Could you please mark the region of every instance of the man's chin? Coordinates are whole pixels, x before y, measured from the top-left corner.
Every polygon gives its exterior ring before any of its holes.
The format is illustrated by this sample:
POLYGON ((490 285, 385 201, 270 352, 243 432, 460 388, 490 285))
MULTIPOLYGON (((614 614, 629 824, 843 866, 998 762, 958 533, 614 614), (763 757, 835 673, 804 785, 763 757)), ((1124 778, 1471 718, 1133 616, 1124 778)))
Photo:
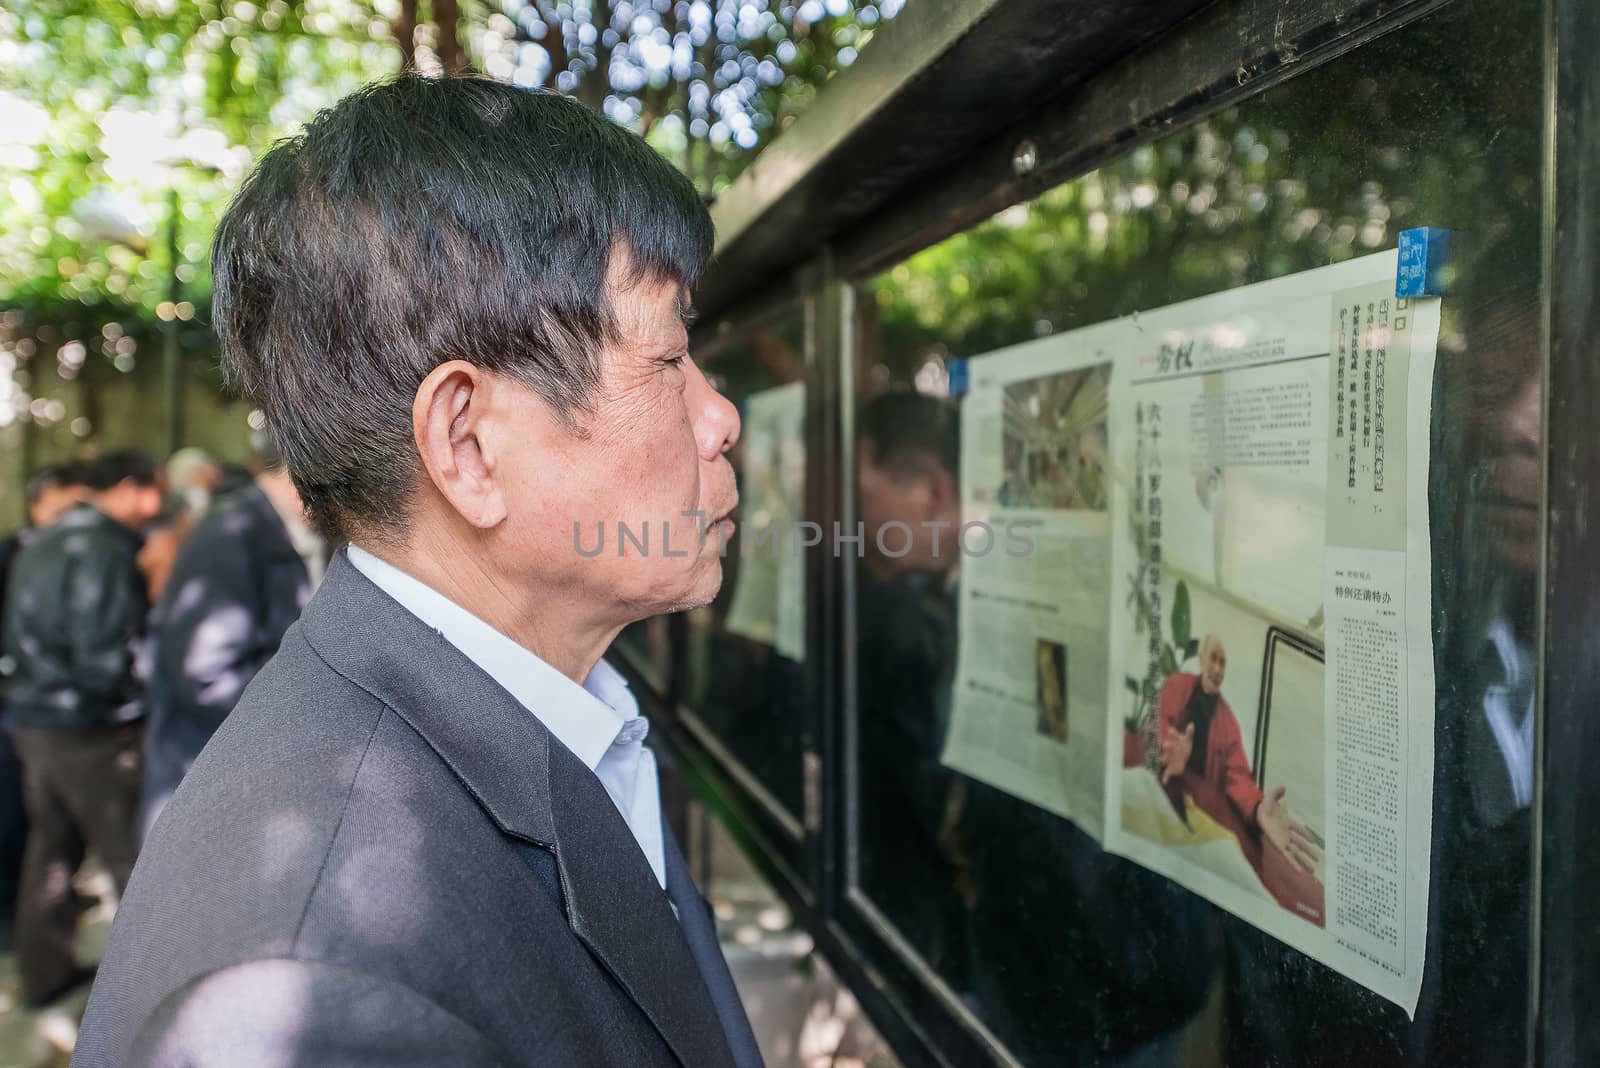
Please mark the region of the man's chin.
POLYGON ((708 561, 703 570, 698 571, 689 582, 673 595, 662 598, 653 598, 641 618, 692 610, 711 604, 716 598, 721 589, 723 578, 722 559, 713 558, 708 561))

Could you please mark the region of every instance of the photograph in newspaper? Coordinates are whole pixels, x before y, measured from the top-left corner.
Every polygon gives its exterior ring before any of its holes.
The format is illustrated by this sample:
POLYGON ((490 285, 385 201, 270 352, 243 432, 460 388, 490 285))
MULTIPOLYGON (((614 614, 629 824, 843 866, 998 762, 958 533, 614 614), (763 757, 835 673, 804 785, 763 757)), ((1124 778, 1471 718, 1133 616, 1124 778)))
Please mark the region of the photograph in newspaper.
POLYGON ((1106 401, 1110 367, 1098 366, 1011 383, 1004 388, 1005 419, 1003 448, 1007 463, 997 502, 1007 508, 1105 511, 1104 463, 1106 448, 1106 401))
POLYGON ((958 664, 943 763, 1077 823, 1098 839, 1103 830, 1103 788, 1108 654, 1109 526, 1106 471, 1109 365, 1089 362, 1072 334, 1006 349, 969 361, 971 389, 962 406, 962 527, 959 531, 958 664))
POLYGON ((1117 354, 1112 395, 1112 721, 1107 742, 1106 846, 1160 872, 1413 1012, 1420 987, 1427 910, 1433 770, 1433 693, 1426 493, 1429 402, 1439 302, 1395 300, 1393 251, 1153 311, 1100 327, 1094 346, 1117 354))
POLYGON ((1181 621, 1162 620, 1177 633, 1175 640, 1164 637, 1155 667, 1158 680, 1153 710, 1139 705, 1136 714, 1150 729, 1126 732, 1122 810, 1122 830, 1179 850, 1196 867, 1231 881, 1241 890, 1321 926, 1324 914, 1324 782, 1320 724, 1323 712, 1320 646, 1297 636, 1288 640, 1303 651, 1292 668, 1287 655, 1271 666, 1268 661, 1285 643, 1285 630, 1200 588, 1191 598, 1186 580, 1167 578, 1172 617, 1190 615, 1190 636, 1183 634, 1181 621), (1269 773, 1257 742, 1275 715, 1283 720, 1273 735, 1279 757, 1269 773), (1184 648, 1168 655, 1180 638, 1184 648), (1315 732, 1300 729, 1315 722, 1315 732))

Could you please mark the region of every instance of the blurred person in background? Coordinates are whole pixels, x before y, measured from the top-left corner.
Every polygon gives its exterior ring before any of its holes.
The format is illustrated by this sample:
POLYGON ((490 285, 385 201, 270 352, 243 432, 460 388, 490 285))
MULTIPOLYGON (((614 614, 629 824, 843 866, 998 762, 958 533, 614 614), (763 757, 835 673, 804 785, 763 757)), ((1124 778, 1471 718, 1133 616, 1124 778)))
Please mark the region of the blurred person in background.
MULTIPOLYGON (((212 494, 218 498, 231 494, 252 484, 256 473, 249 466, 234 462, 224 462, 219 465, 219 475, 212 494)), ((254 442, 261 432, 257 431, 252 436, 254 442)))
POLYGON ((5 650, 17 666, 7 695, 15 742, 24 767, 24 795, 29 828, 16 921, 16 942, 24 999, 33 1006, 47 1003, 87 978, 72 957, 79 911, 71 883, 87 849, 92 849, 122 891, 134 865, 143 707, 133 662, 148 610, 145 580, 136 563, 142 528, 162 510, 161 470, 150 456, 137 450, 116 450, 88 463, 83 478, 89 494, 29 541, 13 562, 5 615, 5 650))
POLYGON ((27 481, 26 492, 28 523, 27 530, 38 530, 49 526, 68 509, 86 499, 89 491, 84 483, 85 464, 78 461, 70 461, 41 468, 27 481))
POLYGON ((161 598, 180 549, 192 530, 197 520, 183 499, 169 493, 164 496, 162 508, 141 530, 142 540, 135 560, 145 580, 148 604, 155 605, 161 598))
MULTIPOLYGON (((0 629, 4 626, 3 612, 13 560, 18 552, 42 530, 48 527, 66 511, 86 498, 89 492, 84 483, 84 466, 76 461, 44 467, 29 478, 25 488, 27 523, 22 529, 0 539, 0 629)), ((4 701, 4 679, 12 673, 13 664, 0 655, 0 702, 4 701)))
POLYGON ((182 499, 187 510, 195 522, 205 515, 213 498, 218 494, 218 485, 222 475, 221 465, 205 450, 191 446, 176 450, 168 459, 165 465, 168 492, 182 499))
POLYGON ((162 596, 170 573, 184 542, 205 515, 218 491, 222 475, 221 466, 204 450, 194 447, 185 447, 174 452, 165 463, 167 495, 164 508, 144 529, 144 541, 138 556, 138 563, 146 578, 150 604, 156 604, 162 596))
POLYGON ((69 462, 40 469, 26 483, 28 526, 0 540, 0 948, 10 947, 16 908, 27 825, 22 788, 22 769, 10 736, 10 719, 6 706, 6 689, 16 663, 3 652, 4 611, 13 557, 26 543, 85 495, 81 465, 69 462))
POLYGON ((300 615, 325 567, 325 543, 309 526, 301 500, 278 451, 264 435, 257 432, 258 471, 251 484, 217 500, 181 548, 154 619, 141 826, 146 836, 192 763, 231 710, 248 683, 276 651, 285 631, 300 615))

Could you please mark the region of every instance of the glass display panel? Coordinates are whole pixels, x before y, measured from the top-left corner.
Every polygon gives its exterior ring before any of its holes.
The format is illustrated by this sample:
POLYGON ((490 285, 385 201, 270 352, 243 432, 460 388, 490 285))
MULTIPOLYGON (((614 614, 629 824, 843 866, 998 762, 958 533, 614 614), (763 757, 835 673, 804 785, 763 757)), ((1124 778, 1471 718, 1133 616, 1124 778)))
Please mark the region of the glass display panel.
POLYGON ((725 543, 723 584, 713 604, 689 612, 684 697, 691 729, 751 784, 761 801, 777 812, 796 838, 803 808, 802 761, 807 735, 804 664, 805 587, 803 555, 794 533, 803 517, 805 474, 806 331, 804 313, 797 311, 714 350, 700 365, 711 380, 740 409, 741 436, 729 455, 737 474, 740 502, 734 516, 737 531, 725 543))
MULTIPOLYGON (((1515 1064, 1524 1059, 1528 1021, 1536 583, 1541 521, 1541 14, 1536 2, 1463 0, 955 235, 862 283, 856 293, 855 517, 866 524, 865 557, 855 564, 854 751, 850 872, 854 899, 890 948, 932 971, 945 997, 1026 1064, 1515 1064), (926 534, 876 536, 897 523, 918 532, 962 521, 963 417, 975 357, 1063 332, 1274 279, 1396 247, 1401 230, 1446 227, 1454 233, 1432 390, 1428 510, 1435 723, 1430 887, 1420 996, 1414 1014, 1144 867, 1100 849, 1099 835, 1000 785, 951 770, 946 755, 961 634, 961 587, 974 562, 958 552, 935 553, 926 534)), ((1226 684, 1244 729, 1239 744, 1258 788, 1321 777, 1304 755, 1324 725, 1303 706, 1324 687, 1319 589, 1267 581, 1270 561, 1305 554, 1292 522, 1263 508, 1227 545, 1188 545, 1186 567, 1230 576, 1206 594, 1216 604, 1269 604, 1275 616, 1230 656, 1266 667, 1226 684)), ((1008 506, 1093 510, 1102 491, 1094 475, 1095 382, 1080 374, 1008 394, 997 415, 1008 506), (1027 435, 1044 413, 1056 413, 1048 449, 1027 435)), ((1037 704, 1036 733, 1070 752, 1075 689, 1102 650, 1042 640, 1015 655, 1037 704)), ((1293 814, 1318 851, 1326 843, 1331 816, 1312 795, 1293 814)), ((1185 623, 1173 657, 1199 678, 1206 642, 1185 623)), ((1050 604, 1082 591, 1047 585, 1036 596, 1050 604)), ((1250 483, 1228 487, 1248 507, 1250 483)), ((1113 573, 1110 597, 1128 592, 1113 573)))
POLYGON ((623 629, 614 641, 610 656, 638 671, 647 683, 660 693, 666 692, 670 670, 669 617, 659 616, 634 622, 623 629))

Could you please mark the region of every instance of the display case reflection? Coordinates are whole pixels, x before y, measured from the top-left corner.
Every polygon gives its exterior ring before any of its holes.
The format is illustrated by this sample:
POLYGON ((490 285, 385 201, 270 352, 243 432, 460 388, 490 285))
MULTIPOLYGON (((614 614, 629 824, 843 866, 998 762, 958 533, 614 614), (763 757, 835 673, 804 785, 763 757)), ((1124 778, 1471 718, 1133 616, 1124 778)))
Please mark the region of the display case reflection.
POLYGON ((697 359, 740 410, 742 434, 728 456, 735 469, 740 498, 733 535, 723 543, 724 582, 713 604, 689 613, 685 698, 691 725, 708 745, 719 751, 793 838, 798 838, 803 803, 802 758, 807 738, 804 674, 805 617, 804 504, 805 480, 805 320, 800 312, 752 328, 697 359))
MULTIPOLYGON (((868 538, 856 575, 854 886, 891 950, 933 971, 943 995, 1025 1063, 1180 1063, 1180 1048, 1207 1064, 1520 1063, 1526 1043, 1536 618, 1534 606, 1541 533, 1537 10, 1529 3, 1498 15, 1476 0, 1456 5, 928 249, 860 286, 856 303, 856 502, 868 538), (952 692, 968 629, 959 618, 965 559, 932 560, 894 524, 961 523, 963 387, 971 389, 972 357, 1071 329, 1393 247, 1400 229, 1420 224, 1452 226, 1468 238, 1446 300, 1429 424, 1434 708, 1431 874, 1422 991, 1415 1015, 1137 865, 1101 851, 1093 835, 1018 795, 1017 783, 986 783, 951 767, 952 692), (1472 67, 1418 69, 1403 57, 1441 47, 1481 57, 1472 67), (883 529, 905 556, 888 560, 873 536, 883 529)), ((1193 834, 1193 792, 1171 800, 1176 778, 1206 747, 1180 741, 1199 693, 1212 699, 1211 732, 1225 700, 1238 721, 1237 790, 1223 789, 1219 812, 1251 811, 1275 795, 1285 809, 1280 854, 1320 889, 1330 814, 1322 810, 1321 721, 1299 714, 1323 689, 1318 583, 1301 592, 1260 581, 1261 563, 1287 548, 1270 523, 1253 523, 1254 547, 1226 565, 1247 587, 1187 590, 1194 610, 1161 701, 1180 734, 1129 761, 1186 836, 1193 834), (1223 616, 1240 597, 1287 605, 1231 638, 1223 616)), ((1003 506, 1079 509, 1095 496, 1079 479, 1082 452, 1029 435, 1030 398, 1018 394, 1005 407, 1003 506)), ((1073 746, 1071 688, 1085 666, 1073 643, 1040 637, 1018 655, 1040 744, 1073 746)))

